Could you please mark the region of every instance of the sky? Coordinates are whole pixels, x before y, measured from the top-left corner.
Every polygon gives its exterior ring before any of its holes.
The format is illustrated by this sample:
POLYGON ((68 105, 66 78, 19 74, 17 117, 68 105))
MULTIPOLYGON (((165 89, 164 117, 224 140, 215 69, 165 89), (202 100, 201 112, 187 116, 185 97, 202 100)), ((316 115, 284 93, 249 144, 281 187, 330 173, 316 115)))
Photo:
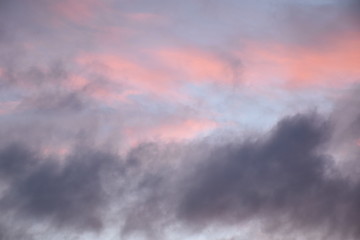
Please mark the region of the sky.
POLYGON ((182 0, 0 0, 0 240, 184 240, 314 240, 354 240, 360 237, 360 0, 182 0))

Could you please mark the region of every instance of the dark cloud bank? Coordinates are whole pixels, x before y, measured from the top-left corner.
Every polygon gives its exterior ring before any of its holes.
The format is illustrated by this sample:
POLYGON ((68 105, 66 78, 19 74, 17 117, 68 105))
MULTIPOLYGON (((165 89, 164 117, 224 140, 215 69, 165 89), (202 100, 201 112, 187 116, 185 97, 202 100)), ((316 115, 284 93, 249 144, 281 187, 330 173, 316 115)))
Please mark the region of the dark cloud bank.
MULTIPOLYGON (((321 116, 313 111, 283 118, 270 132, 255 136, 220 140, 224 143, 216 143, 212 140, 180 146, 164 147, 161 143, 140 145, 132 150, 125 156, 120 156, 104 149, 95 150, 80 144, 66 156, 45 156, 29 145, 3 140, 0 149, 0 175, 2 192, 0 201, 1 217, 0 239, 21 239, 22 234, 31 230, 31 225, 37 223, 50 224, 51 231, 100 232, 107 227, 108 219, 117 219, 120 235, 124 237, 138 231, 158 237, 162 229, 174 223, 182 225, 196 232, 210 225, 221 227, 244 224, 251 220, 258 220, 273 230, 289 229, 296 232, 319 231, 325 239, 358 239, 360 235, 360 184, 356 173, 360 166, 358 162, 359 150, 356 142, 360 129, 358 109, 353 105, 358 102, 356 92, 341 103, 330 117, 321 116), (342 159, 337 159, 335 154, 345 150, 347 154, 342 154, 342 159), (17 222, 16 228, 9 220, 17 222), (118 211, 110 211, 118 206, 118 211)), ((29 134, 23 138, 32 138, 29 134)), ((31 239, 29 234, 25 239, 31 239)))

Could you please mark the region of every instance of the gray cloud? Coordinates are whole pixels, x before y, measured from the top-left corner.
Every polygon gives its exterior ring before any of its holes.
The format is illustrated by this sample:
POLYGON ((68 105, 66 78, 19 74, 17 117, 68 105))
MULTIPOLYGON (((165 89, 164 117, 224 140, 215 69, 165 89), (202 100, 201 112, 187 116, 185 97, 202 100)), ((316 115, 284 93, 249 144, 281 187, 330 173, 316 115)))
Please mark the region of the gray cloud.
POLYGON ((6 231, 1 231, 4 237, 0 239, 14 240, 23 233, 25 237, 34 235, 29 225, 42 224, 49 224, 49 231, 59 232, 68 231, 77 233, 82 232, 100 232, 106 227, 109 211, 124 208, 121 212, 121 216, 116 217, 116 227, 121 227, 123 221, 128 222, 123 226, 122 235, 139 230, 149 233, 154 231, 153 225, 146 230, 143 219, 149 221, 153 217, 159 217, 158 213, 155 208, 148 216, 136 216, 136 212, 142 214, 145 206, 153 206, 163 201, 160 192, 168 192, 164 184, 167 180, 163 178, 165 174, 160 171, 166 169, 156 157, 164 157, 165 151, 161 151, 156 144, 141 145, 131 151, 125 159, 105 148, 97 150, 92 149, 83 145, 79 142, 79 146, 73 146, 72 151, 64 156, 56 155, 47 156, 38 149, 23 143, 3 143, 0 152, 0 175, 1 185, 0 208, 3 214, 0 218, 0 222, 5 222, 4 226, 11 226, 10 222, 17 222, 17 227, 7 227, 6 231), (156 200, 154 192, 158 192, 156 200), (149 202, 150 198, 154 198, 153 202, 149 202), (143 220, 135 220, 139 217, 143 220))
MULTIPOLYGON (((123 238, 135 232, 141 232, 150 237, 161 238, 163 230, 174 224, 182 224, 196 231, 214 224, 220 227, 225 227, 258 219, 274 229, 290 228, 296 231, 318 230, 332 235, 334 239, 356 239, 359 235, 359 210, 360 186, 356 181, 349 181, 336 166, 334 157, 328 154, 328 149, 336 137, 333 133, 337 125, 336 119, 324 117, 313 112, 287 117, 282 120, 268 133, 235 140, 227 139, 222 143, 204 142, 190 145, 161 147, 162 143, 140 145, 134 149, 123 159, 107 150, 89 150, 89 148, 77 147, 61 161, 43 157, 40 152, 34 151, 21 144, 4 145, 0 152, 0 176, 7 188, 2 197, 1 204, 3 210, 33 221, 48 220, 55 229, 59 227, 78 231, 91 230, 100 231, 107 223, 105 219, 111 206, 122 210, 117 219, 123 238)), ((354 129, 360 126, 351 125, 354 129)))
POLYGON ((0 164, 1 177, 7 179, 11 180, 20 178, 29 171, 30 171, 33 166, 37 163, 36 157, 33 152, 28 149, 24 148, 21 144, 11 144, 6 146, 1 149, 0 156, 1 161, 0 164))
POLYGON ((25 98, 19 106, 18 109, 24 111, 28 110, 29 111, 33 111, 40 114, 52 113, 55 114, 63 114, 69 112, 75 112, 79 113, 89 107, 91 101, 84 96, 82 96, 80 92, 61 90, 55 90, 51 91, 47 91, 44 93, 41 92, 35 96, 29 98, 25 98))
MULTIPOLYGON (((204 142, 183 148, 182 163, 170 170, 157 172, 151 179, 147 179, 149 193, 142 197, 142 202, 134 204, 136 209, 131 213, 128 227, 134 231, 145 229, 152 234, 158 234, 157 230, 180 222, 196 232, 214 225, 218 227, 238 226, 256 220, 260 221, 269 229, 280 232, 284 230, 299 233, 304 237, 310 232, 316 232, 325 239, 358 239, 360 230, 359 219, 359 206, 360 187, 358 175, 358 164, 359 148, 356 144, 360 127, 358 119, 360 115, 356 108, 358 100, 358 91, 356 87, 354 91, 344 97, 330 117, 313 112, 299 114, 282 119, 270 132, 243 138, 223 139, 223 143, 204 142), (347 153, 338 155, 338 150, 347 153)), ((148 152, 144 150, 143 155, 145 160, 148 152)))
POLYGON ((34 239, 32 236, 23 231, 14 231, 13 227, 11 227, 7 225, 1 225, 0 228, 0 239, 3 240, 16 240, 14 239, 23 240, 30 240, 34 239))
POLYGON ((347 5, 348 8, 347 9, 350 14, 350 16, 354 19, 357 26, 360 26, 360 1, 358 0, 348 0, 350 1, 345 1, 345 3, 349 3, 347 5))
POLYGON ((262 136, 253 140, 237 143, 233 143, 212 149, 202 164, 197 168, 189 182, 192 186, 185 195, 179 214, 186 219, 198 221, 236 221, 246 219, 264 211, 264 213, 278 210, 282 213, 282 207, 287 211, 295 211, 293 202, 307 202, 302 197, 310 197, 310 193, 323 185, 328 160, 326 156, 317 154, 318 147, 325 142, 328 133, 326 124, 322 122, 313 115, 298 115, 281 121, 269 136, 262 136))
POLYGON ((14 211, 24 217, 32 219, 46 219, 53 222, 55 225, 99 230, 102 226, 101 212, 106 206, 107 198, 102 179, 107 177, 102 174, 110 174, 115 164, 115 157, 107 153, 95 152, 89 149, 77 149, 76 153, 69 156, 64 161, 63 165, 57 161, 42 158, 38 153, 29 150, 24 146, 19 144, 17 145, 11 145, 2 149, 0 156, 1 174, 6 179, 10 187, 6 190, 1 202, 2 212, 10 211, 14 211))
MULTIPOLYGON (((330 235, 335 239, 358 239, 360 230, 358 210, 359 206, 360 186, 358 182, 349 181, 335 166, 333 157, 326 154, 326 147, 330 140, 334 124, 314 114, 300 114, 280 121, 277 125, 269 134, 240 142, 232 142, 219 147, 210 148, 202 158, 201 163, 193 170, 177 212, 180 219, 190 226, 204 227, 214 223, 223 226, 232 225, 255 219, 262 220, 273 228, 278 229, 290 228, 295 231, 306 232, 314 229, 330 235)), ((360 125, 356 124, 353 128, 359 129, 360 125)))

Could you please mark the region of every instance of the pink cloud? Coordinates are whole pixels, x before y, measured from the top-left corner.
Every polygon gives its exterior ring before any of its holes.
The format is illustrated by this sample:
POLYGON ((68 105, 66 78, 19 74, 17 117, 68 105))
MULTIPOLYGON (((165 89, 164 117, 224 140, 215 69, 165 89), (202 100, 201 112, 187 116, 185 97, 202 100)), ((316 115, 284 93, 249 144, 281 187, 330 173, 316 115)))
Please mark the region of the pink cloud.
MULTIPOLYGON (((213 83, 218 83, 226 85, 233 85, 236 76, 235 71, 229 62, 216 55, 209 52, 198 49, 182 48, 161 48, 153 50, 146 50, 138 53, 143 58, 126 56, 125 54, 105 54, 101 53, 93 54, 84 54, 77 58, 77 63, 87 71, 103 76, 111 82, 132 93, 149 95, 167 99, 171 101, 187 101, 192 99, 185 91, 186 84, 213 83)), ((100 94, 103 98, 110 97, 110 93, 106 93, 100 94)), ((119 97, 121 98, 129 96, 125 94, 119 97)))
POLYGON ((77 90, 83 88, 90 83, 90 81, 84 77, 80 75, 72 75, 69 79, 69 81, 65 83, 69 88, 77 90))
POLYGON ((195 137, 200 134, 213 129, 217 127, 217 123, 213 121, 201 119, 187 119, 182 121, 178 121, 174 123, 165 124, 150 130, 150 134, 148 135, 159 136, 160 138, 164 138, 174 140, 178 140, 191 139, 195 137))
POLYGON ((86 70, 104 76, 111 82, 129 90, 138 92, 136 94, 148 94, 158 97, 163 97, 169 100, 182 101, 187 101, 192 99, 185 91, 186 84, 214 83, 218 83, 231 86, 236 79, 236 71, 228 60, 222 58, 210 52, 199 49, 191 48, 161 48, 140 51, 136 53, 142 57, 130 56, 123 54, 116 54, 94 53, 84 54, 77 58, 77 63, 86 70))
POLYGON ((199 49, 191 48, 170 48, 168 49, 161 49, 158 51, 154 51, 153 54, 157 57, 159 61, 163 64, 169 69, 173 71, 176 75, 181 76, 185 76, 187 80, 194 82, 220 82, 225 84, 229 84, 233 83, 234 79, 234 69, 231 68, 230 64, 217 56, 213 54, 199 49))
POLYGON ((127 127, 124 132, 127 140, 130 146, 133 146, 143 141, 147 141, 156 139, 160 139, 166 141, 179 141, 190 140, 195 138, 201 135, 213 130, 218 127, 218 123, 207 119, 174 119, 161 123, 157 124, 153 126, 145 126, 127 127))
POLYGON ((182 99, 186 97, 177 92, 179 88, 179 82, 174 79, 165 69, 150 66, 140 61, 135 61, 118 55, 96 54, 98 55, 91 54, 78 57, 78 63, 83 66, 87 66, 99 74, 103 74, 113 83, 121 85, 129 90, 144 94, 152 94, 155 96, 164 96, 176 99, 182 99))
POLYGON ((243 58, 245 67, 245 78, 252 84, 264 84, 266 80, 271 83, 282 83, 290 87, 304 87, 317 85, 336 86, 360 80, 360 44, 360 35, 353 34, 336 36, 329 40, 328 44, 316 48, 312 47, 283 45, 274 43, 268 44, 261 42, 254 42, 248 43, 245 49, 238 54, 243 58))

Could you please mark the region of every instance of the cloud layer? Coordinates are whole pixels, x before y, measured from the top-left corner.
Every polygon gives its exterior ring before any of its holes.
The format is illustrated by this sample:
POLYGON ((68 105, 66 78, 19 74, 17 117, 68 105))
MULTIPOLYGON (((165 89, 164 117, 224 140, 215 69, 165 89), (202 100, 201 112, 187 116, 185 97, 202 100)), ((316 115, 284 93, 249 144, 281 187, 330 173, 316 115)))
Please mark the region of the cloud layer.
POLYGON ((360 180, 359 175, 360 118, 359 105, 360 55, 359 0, 296 0, 292 1, 278 0, 237 0, 157 1, 69 0, 56 2, 45 0, 0 0, 0 210, 0 239, 189 239, 265 239, 332 239, 359 239, 360 180))

